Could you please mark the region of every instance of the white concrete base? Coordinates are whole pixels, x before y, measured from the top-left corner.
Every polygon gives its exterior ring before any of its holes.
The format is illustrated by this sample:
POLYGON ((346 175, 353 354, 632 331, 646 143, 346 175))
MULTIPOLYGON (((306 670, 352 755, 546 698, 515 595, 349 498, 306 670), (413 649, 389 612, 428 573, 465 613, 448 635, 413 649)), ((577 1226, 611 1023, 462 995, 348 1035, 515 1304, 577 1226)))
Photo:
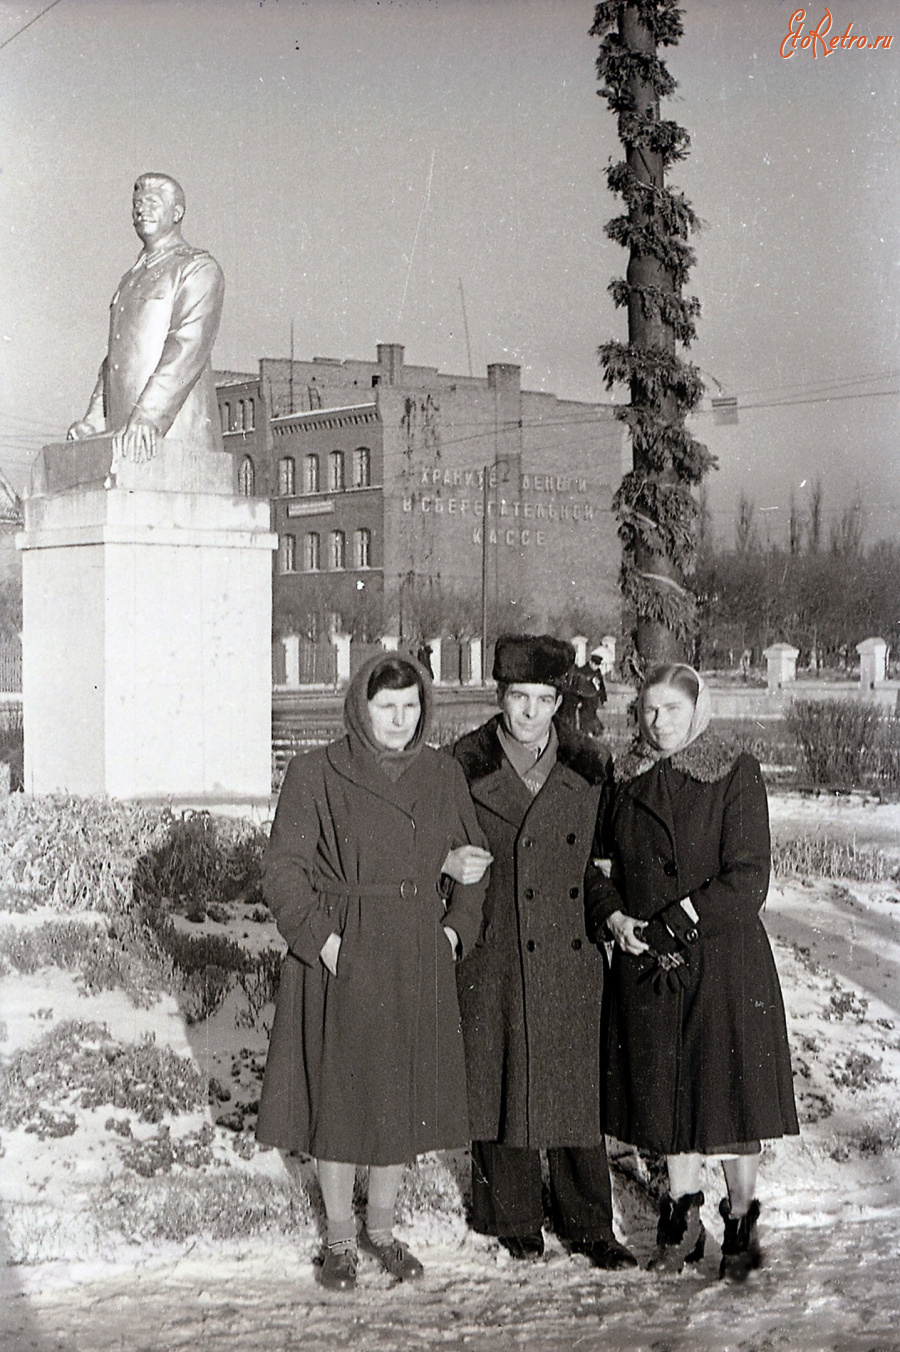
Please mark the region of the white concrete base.
POLYGON ((269 531, 268 503, 218 493, 106 487, 95 484, 25 500, 25 528, 16 541, 23 554, 24 627, 23 674, 26 791, 36 793, 104 794, 125 799, 172 798, 212 804, 227 799, 267 802, 271 791, 271 556, 277 540, 269 531))

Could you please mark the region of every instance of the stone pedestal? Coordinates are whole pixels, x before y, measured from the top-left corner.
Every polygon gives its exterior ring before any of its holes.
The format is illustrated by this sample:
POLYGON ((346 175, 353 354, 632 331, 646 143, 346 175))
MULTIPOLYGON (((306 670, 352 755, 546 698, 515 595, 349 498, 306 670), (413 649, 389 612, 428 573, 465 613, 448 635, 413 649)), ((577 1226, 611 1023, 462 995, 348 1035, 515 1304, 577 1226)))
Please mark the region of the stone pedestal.
POLYGON ((142 464, 116 463, 109 436, 45 447, 36 463, 24 506, 25 528, 16 541, 22 553, 24 605, 23 674, 26 791, 34 793, 104 794, 127 799, 171 799, 196 805, 268 802, 271 791, 271 555, 275 545, 266 501, 232 497, 229 458, 221 453, 194 454, 177 443, 162 442, 157 456, 142 464))

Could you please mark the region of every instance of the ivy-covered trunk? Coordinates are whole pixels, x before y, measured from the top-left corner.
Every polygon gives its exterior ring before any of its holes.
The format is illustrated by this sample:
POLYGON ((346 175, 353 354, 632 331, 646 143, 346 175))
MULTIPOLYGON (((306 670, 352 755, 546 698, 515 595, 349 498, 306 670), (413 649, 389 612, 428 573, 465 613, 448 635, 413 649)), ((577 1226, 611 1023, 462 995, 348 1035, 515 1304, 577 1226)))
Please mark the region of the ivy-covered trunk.
POLYGON ((695 601, 686 583, 693 570, 697 506, 691 492, 715 461, 686 429, 685 418, 704 392, 698 369, 677 357, 676 346, 691 344, 700 307, 695 297, 683 298, 681 290, 695 258, 686 240, 699 223, 687 199, 666 186, 666 170, 685 155, 690 141, 686 130, 660 116, 660 100, 675 89, 675 82, 658 56, 658 47, 676 43, 682 34, 681 13, 673 0, 618 0, 597 4, 592 34, 602 39, 597 65, 602 95, 618 118, 618 130, 627 158, 608 167, 608 187, 623 199, 628 213, 607 223, 607 236, 630 251, 626 277, 612 280, 609 289, 615 304, 628 310, 628 343, 607 342, 599 350, 608 389, 621 382, 629 387, 630 400, 617 414, 629 427, 634 461, 614 500, 623 545, 622 586, 626 606, 632 616, 638 665, 645 668, 657 662, 685 659, 695 627, 695 601))

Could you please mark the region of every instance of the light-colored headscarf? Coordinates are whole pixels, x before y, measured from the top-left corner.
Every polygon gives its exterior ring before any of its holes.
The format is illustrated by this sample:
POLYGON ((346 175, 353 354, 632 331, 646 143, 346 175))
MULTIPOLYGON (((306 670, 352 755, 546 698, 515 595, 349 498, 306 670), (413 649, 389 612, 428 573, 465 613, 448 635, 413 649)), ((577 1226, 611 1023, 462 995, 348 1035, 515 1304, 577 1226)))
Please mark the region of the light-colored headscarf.
POLYGON ((697 739, 708 727, 711 719, 712 707, 710 692, 700 676, 688 663, 673 664, 669 675, 663 680, 646 681, 641 691, 638 707, 638 717, 640 733, 640 753, 651 761, 658 761, 678 753, 697 739), (680 746, 669 751, 663 751, 655 747, 645 723, 644 712, 644 695, 648 689, 658 685, 673 686, 672 678, 679 670, 689 673, 698 682, 698 692, 687 736, 680 746))
POLYGON ((371 756, 390 779, 396 781, 419 754, 425 743, 433 718, 433 698, 431 677, 423 665, 407 653, 385 652, 374 656, 365 662, 353 678, 347 692, 343 713, 344 721, 354 752, 371 756), (422 710, 416 730, 407 746, 400 750, 385 748, 375 739, 368 707, 368 686, 371 677, 379 672, 390 662, 398 659, 412 667, 419 677, 422 710))

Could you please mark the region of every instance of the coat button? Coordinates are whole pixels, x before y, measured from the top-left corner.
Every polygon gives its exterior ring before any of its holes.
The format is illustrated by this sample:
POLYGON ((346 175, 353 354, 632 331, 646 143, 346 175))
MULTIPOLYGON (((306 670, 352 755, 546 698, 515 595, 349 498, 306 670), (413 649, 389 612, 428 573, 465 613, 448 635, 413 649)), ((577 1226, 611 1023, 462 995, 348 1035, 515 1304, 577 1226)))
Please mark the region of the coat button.
POLYGON ((529 900, 533 899, 535 894, 534 889, 529 887, 524 890, 524 895, 525 899, 529 900))
POLYGON ((575 833, 570 832, 566 837, 568 845, 569 844, 571 845, 577 842, 576 841, 577 837, 575 833))
POLYGON ((575 951, 579 951, 582 947, 582 939, 577 938, 572 941, 571 947, 575 951))
POLYGON ((526 948, 529 953, 534 952, 536 946, 534 940, 528 940, 526 944, 526 948))
POLYGON ((578 886, 574 886, 569 889, 569 894, 570 898, 575 899, 579 896, 580 890, 578 886))
POLYGON ((534 842, 531 838, 523 838, 522 844, 524 848, 528 848, 532 847, 534 842))
POLYGON ((417 885, 414 880, 406 879, 402 881, 399 889, 401 898, 406 899, 414 898, 417 894, 417 885))
POLYGON ((686 932, 685 937, 686 941, 690 943, 695 943, 699 937, 699 933, 696 928, 692 928, 686 932))
POLYGON ((663 866, 663 870, 666 875, 670 877, 676 876, 677 872, 677 867, 674 860, 667 860, 663 866))

